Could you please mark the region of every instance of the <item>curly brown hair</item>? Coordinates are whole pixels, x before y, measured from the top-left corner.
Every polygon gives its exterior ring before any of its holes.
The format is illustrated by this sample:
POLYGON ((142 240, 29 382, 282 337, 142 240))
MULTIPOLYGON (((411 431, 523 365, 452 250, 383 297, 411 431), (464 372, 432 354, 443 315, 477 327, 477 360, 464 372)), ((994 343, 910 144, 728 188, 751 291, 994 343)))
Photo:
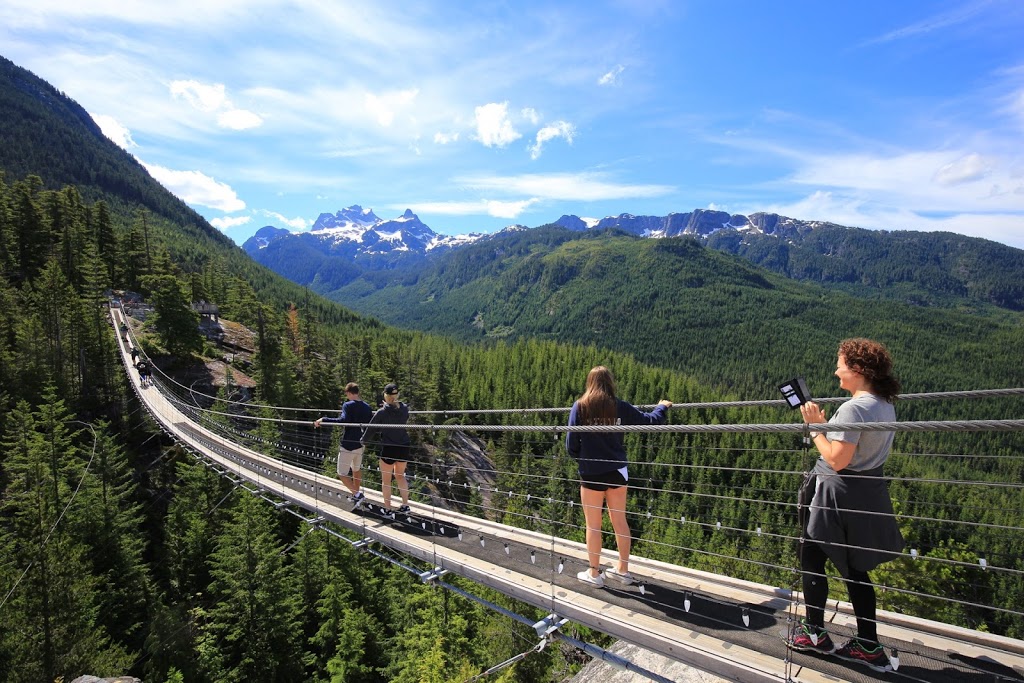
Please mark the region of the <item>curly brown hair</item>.
POLYGON ((901 388, 900 382, 892 374, 892 358, 887 348, 882 344, 866 338, 852 338, 841 341, 838 350, 838 355, 843 357, 848 367, 865 377, 870 384, 874 393, 891 403, 898 395, 901 388))

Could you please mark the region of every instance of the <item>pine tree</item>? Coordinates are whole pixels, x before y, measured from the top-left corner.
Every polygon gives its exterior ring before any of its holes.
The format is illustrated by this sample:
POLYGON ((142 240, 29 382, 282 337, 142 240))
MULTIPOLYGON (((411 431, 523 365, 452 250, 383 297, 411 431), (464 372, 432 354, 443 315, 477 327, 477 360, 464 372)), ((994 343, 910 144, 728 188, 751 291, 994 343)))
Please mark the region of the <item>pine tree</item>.
POLYGON ((37 201, 37 197, 43 185, 42 179, 37 176, 28 176, 25 180, 15 183, 12 192, 11 209, 18 250, 17 261, 18 267, 18 277, 14 282, 20 283, 34 279, 50 255, 52 246, 49 227, 37 201))
POLYGON ((198 329, 199 315, 192 309, 185 285, 177 278, 171 275, 155 275, 143 279, 145 286, 151 290, 151 297, 155 312, 152 326, 157 332, 163 346, 173 355, 181 359, 201 350, 203 342, 198 329))
POLYGON ((100 581, 99 605, 100 609, 99 620, 117 642, 142 648, 142 626, 147 620, 147 610, 151 592, 149 573, 143 558, 144 546, 140 505, 133 500, 132 470, 122 449, 117 445, 105 424, 96 426, 92 457, 93 462, 89 484, 81 493, 85 510, 79 521, 77 534, 88 547, 93 573, 100 581))
POLYGON ((174 491, 174 497, 169 507, 165 525, 165 564, 171 602, 193 605, 207 592, 211 577, 206 559, 213 553, 224 513, 220 507, 229 491, 218 476, 200 464, 182 461, 177 463, 178 483, 174 491))
POLYGON ((104 675, 126 671, 132 660, 119 644, 112 643, 99 621, 99 582, 89 570, 88 549, 74 533, 87 500, 77 500, 75 490, 87 484, 88 474, 80 452, 65 424, 70 417, 50 386, 45 392, 46 402, 35 412, 22 401, 9 417, 3 441, 10 480, 1 508, 6 520, 0 532, 5 557, 12 559, 9 569, 22 581, 11 594, 12 585, 6 585, 5 625, 4 642, 11 659, 8 665, 13 680, 53 680, 88 670, 104 675))
POLYGON ((15 277, 18 270, 18 259, 19 255, 16 230, 13 215, 10 208, 10 190, 5 181, 4 173, 0 169, 0 282, 4 282, 15 277))
POLYGON ((211 561, 212 584, 210 589, 213 600, 201 638, 200 651, 208 677, 215 680, 245 682, 254 680, 299 681, 303 678, 301 633, 296 586, 283 562, 282 549, 274 534, 272 515, 260 500, 248 495, 241 495, 221 536, 211 561))

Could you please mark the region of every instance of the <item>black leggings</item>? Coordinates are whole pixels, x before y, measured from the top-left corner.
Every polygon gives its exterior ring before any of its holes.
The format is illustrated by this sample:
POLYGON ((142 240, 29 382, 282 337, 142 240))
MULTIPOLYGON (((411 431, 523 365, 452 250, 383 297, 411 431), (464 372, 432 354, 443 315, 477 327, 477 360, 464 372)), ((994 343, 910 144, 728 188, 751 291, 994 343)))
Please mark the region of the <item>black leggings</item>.
MULTIPOLYGON (((807 622, 820 628, 824 628, 824 609, 828 596, 828 587, 825 570, 827 555, 818 543, 806 539, 801 546, 801 570, 807 622)), ((857 620, 858 636, 861 640, 873 643, 877 642, 876 599, 874 587, 867 572, 851 569, 844 579, 857 620)))

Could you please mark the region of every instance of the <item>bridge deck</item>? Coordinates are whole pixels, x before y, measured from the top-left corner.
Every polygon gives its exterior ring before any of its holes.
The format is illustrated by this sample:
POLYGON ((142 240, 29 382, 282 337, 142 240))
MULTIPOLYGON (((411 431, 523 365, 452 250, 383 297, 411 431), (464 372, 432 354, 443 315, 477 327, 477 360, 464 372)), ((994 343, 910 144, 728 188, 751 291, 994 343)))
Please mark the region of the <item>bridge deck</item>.
MULTIPOLYGON (((142 401, 162 428, 178 441, 232 476, 393 550, 458 575, 549 612, 731 680, 754 683, 791 680, 806 683, 830 681, 866 682, 882 675, 838 659, 789 651, 782 640, 793 609, 789 590, 729 578, 635 556, 631 558, 631 570, 645 585, 625 587, 609 581, 603 590, 579 583, 574 574, 588 564, 583 544, 422 504, 412 504, 417 524, 389 522, 364 511, 352 511, 345 491, 338 480, 264 456, 199 427, 155 387, 140 388, 138 375, 126 360, 130 377, 142 401)), ((939 683, 978 683, 1004 680, 1024 682, 1024 642, 891 613, 879 612, 881 641, 899 653, 900 668, 884 677, 939 683)), ((854 634, 856 629, 849 605, 841 603, 839 615, 829 629, 838 634, 854 634)), ((121 353, 127 357, 127 345, 121 340, 121 353)), ((381 496, 370 493, 368 499, 379 502, 381 496)))

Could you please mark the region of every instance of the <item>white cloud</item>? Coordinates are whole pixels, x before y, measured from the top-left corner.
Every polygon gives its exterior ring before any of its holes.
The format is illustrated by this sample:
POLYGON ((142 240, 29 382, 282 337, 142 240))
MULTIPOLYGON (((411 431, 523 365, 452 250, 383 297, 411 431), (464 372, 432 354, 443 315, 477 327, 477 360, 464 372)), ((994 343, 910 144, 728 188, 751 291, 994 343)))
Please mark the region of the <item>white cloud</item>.
POLYGON ((222 84, 204 84, 194 80, 178 80, 171 82, 169 88, 173 97, 177 99, 183 99, 195 109, 204 113, 217 113, 216 121, 220 127, 235 130, 244 130, 258 127, 263 124, 263 119, 257 114, 247 110, 235 108, 226 94, 226 87, 222 84))
POLYGON ((973 153, 964 156, 939 168, 934 177, 936 182, 945 186, 950 186, 978 180, 987 176, 991 173, 991 165, 987 160, 977 153, 973 153))
POLYGON ((122 148, 127 150, 137 145, 132 138, 130 130, 119 122, 114 117, 107 115, 103 115, 91 114, 92 118, 100 128, 103 134, 122 148))
POLYGON ((173 97, 183 99, 199 111, 206 112, 214 112, 222 108, 228 103, 224 84, 206 85, 193 80, 183 81, 184 80, 172 81, 169 87, 173 97))
POLYGON ((746 212, 765 211, 806 220, 830 221, 841 225, 874 229, 928 231, 946 231, 998 241, 1019 248, 1024 248, 1024 232, 1020 228, 1022 220, 1020 214, 1004 213, 960 213, 947 216, 932 216, 922 215, 910 209, 882 206, 866 198, 859 198, 826 191, 816 191, 811 194, 792 203, 764 205, 748 208, 746 212))
POLYGON ((477 134, 475 138, 488 147, 504 147, 522 136, 514 129, 508 115, 508 101, 501 103, 491 103, 475 108, 475 119, 477 134))
POLYGON ((306 219, 299 217, 290 219, 279 213, 267 210, 260 210, 261 215, 274 219, 288 228, 293 232, 300 232, 306 230, 311 226, 311 222, 306 219))
POLYGON ((1016 189, 1024 185, 1020 179, 1015 177, 1010 163, 993 155, 983 156, 974 152, 950 150, 935 152, 912 152, 891 156, 874 156, 867 154, 854 154, 827 156, 805 156, 798 161, 800 168, 787 180, 798 185, 834 191, 837 195, 857 198, 870 197, 875 204, 925 213, 938 211, 972 213, 1024 212, 1024 195, 1016 194, 1016 189))
POLYGON ((1020 90, 1007 97, 1008 104, 1002 109, 1013 117, 1022 128, 1024 128, 1024 90, 1020 90))
POLYGON ((396 111, 408 107, 416 98, 419 92, 416 88, 412 89, 402 90, 379 94, 367 93, 364 100, 366 108, 380 125, 384 127, 391 126, 395 119, 396 111))
POLYGON ((145 168, 154 178, 186 203, 203 206, 227 212, 233 212, 245 209, 245 204, 230 186, 217 181, 198 171, 179 171, 144 163, 145 168))
POLYGON ((446 145, 458 141, 459 137, 459 132, 449 133, 436 132, 433 139, 436 144, 446 145))
POLYGON ((521 110, 521 115, 528 121, 533 125, 537 125, 541 119, 535 109, 527 107, 521 110))
POLYGON ((541 155, 543 144, 552 139, 559 137, 564 137, 568 143, 572 143, 575 132, 575 128, 572 124, 565 121, 558 121, 542 128, 537 132, 536 137, 535 144, 529 147, 531 154, 531 158, 535 160, 541 155))
POLYGON ((528 208, 540 200, 536 198, 516 201, 501 201, 489 200, 485 201, 488 215, 501 218, 516 218, 528 208))
POLYGON ((598 80, 597 83, 602 86, 614 85, 618 83, 618 76, 621 75, 625 67, 622 65, 618 65, 610 71, 601 76, 598 80))
POLYGON ((976 0, 954 10, 929 17, 923 20, 891 31, 883 35, 873 38, 862 43, 860 47, 864 47, 920 36, 925 36, 930 33, 966 22, 975 17, 988 4, 987 0, 978 1, 976 0))
POLYGON ((210 224, 220 230, 225 231, 232 228, 247 224, 251 221, 251 216, 240 216, 236 217, 220 217, 209 220, 210 224))
POLYGON ((417 203, 411 207, 416 213, 465 216, 470 215, 487 215, 495 217, 511 219, 516 218, 530 207, 540 201, 537 197, 513 201, 504 201, 483 199, 478 201, 454 202, 437 202, 417 203))
POLYGON ((223 112, 218 115, 218 123, 221 127, 236 130, 244 130, 258 127, 262 125, 263 119, 258 115, 250 111, 238 109, 233 109, 228 111, 223 112))
POLYGON ((470 176, 457 179, 461 184, 472 189, 500 192, 556 200, 586 201, 647 198, 662 196, 674 192, 676 188, 666 185, 635 185, 614 183, 605 179, 603 173, 555 174, 528 174, 516 176, 470 176))

